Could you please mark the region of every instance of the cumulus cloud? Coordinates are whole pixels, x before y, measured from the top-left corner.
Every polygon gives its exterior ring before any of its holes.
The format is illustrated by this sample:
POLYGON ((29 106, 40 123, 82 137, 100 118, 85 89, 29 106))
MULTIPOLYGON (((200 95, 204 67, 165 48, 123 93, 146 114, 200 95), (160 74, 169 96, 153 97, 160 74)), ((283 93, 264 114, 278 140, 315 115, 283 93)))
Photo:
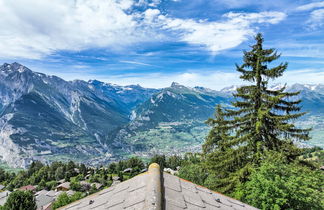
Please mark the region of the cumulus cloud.
POLYGON ((14 1, 8 0, 0 0, 0 12, 1 16, 0 23, 1 30, 0 31, 0 57, 15 57, 38 58, 52 53, 58 50, 81 50, 89 48, 104 47, 116 47, 143 40, 147 36, 141 31, 137 29, 136 14, 128 14, 127 12, 132 6, 134 2, 131 0, 112 0, 108 1, 96 0, 84 0, 72 1, 58 0, 54 1, 50 0, 18 0, 14 1))
POLYGON ((0 0, 0 40, 0 58, 20 58, 39 59, 59 51, 81 51, 86 49, 97 48, 122 49, 133 44, 158 40, 184 41, 189 44, 200 45, 215 54, 222 50, 234 47, 238 45, 256 32, 255 24, 276 24, 285 18, 285 14, 278 12, 244 13, 228 13, 223 16, 223 20, 214 21, 174 18, 162 13, 156 7, 160 4, 161 0, 76 0, 72 1, 60 0, 14 0, 0 0), (133 9, 144 3, 144 10, 133 9))
POLYGON ((152 8, 148 9, 144 12, 144 16, 145 22, 146 20, 149 24, 150 23, 160 14, 160 10, 156 9, 150 9, 152 8))
POLYGON ((171 18, 167 16, 161 15, 158 16, 157 21, 165 29, 169 29, 179 33, 180 39, 185 42, 205 47, 214 54, 216 54, 223 50, 235 47, 237 46, 254 34, 256 30, 255 24, 263 24, 267 23, 271 24, 275 24, 283 20, 286 16, 283 12, 278 12, 245 13, 235 13, 231 12, 223 15, 224 20, 220 21, 195 20, 191 19, 185 19, 171 18))

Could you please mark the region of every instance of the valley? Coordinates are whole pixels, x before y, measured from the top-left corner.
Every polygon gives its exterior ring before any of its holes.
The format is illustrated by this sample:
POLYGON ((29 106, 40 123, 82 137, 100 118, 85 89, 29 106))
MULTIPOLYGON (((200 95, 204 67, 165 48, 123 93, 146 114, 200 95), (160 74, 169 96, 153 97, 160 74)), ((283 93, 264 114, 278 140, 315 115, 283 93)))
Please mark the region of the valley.
MULTIPOLYGON (((201 87, 187 87, 177 83, 172 83, 170 87, 161 89, 145 88, 138 85, 120 86, 95 80, 85 81, 80 80, 66 81, 58 77, 35 72, 20 64, 15 63, 0 65, 0 159, 11 167, 24 168, 34 160, 39 160, 43 162, 52 162, 58 160, 66 161, 68 160, 81 161, 90 165, 98 165, 136 155, 146 159, 155 154, 177 154, 200 151, 202 142, 210 128, 204 122, 212 116, 216 105, 221 104, 225 107, 229 107, 235 87, 224 88, 221 92, 201 87)), ((309 113, 296 123, 302 127, 312 127, 312 139, 302 146, 317 146, 324 147, 324 121, 320 114, 324 112, 324 85, 310 85, 296 84, 287 87, 288 91, 301 91, 302 110, 309 113)), ((282 85, 278 84, 270 88, 274 89, 282 87, 282 85)))

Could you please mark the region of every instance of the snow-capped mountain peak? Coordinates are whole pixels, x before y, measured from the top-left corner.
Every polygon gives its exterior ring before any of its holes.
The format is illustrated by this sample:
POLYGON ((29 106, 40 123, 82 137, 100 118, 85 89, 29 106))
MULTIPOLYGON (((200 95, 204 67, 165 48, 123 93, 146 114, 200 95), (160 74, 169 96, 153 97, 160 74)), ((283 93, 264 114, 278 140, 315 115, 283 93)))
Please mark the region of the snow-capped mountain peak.
POLYGON ((226 87, 220 90, 222 92, 229 93, 234 92, 238 89, 237 88, 241 87, 238 85, 231 85, 233 86, 226 87))

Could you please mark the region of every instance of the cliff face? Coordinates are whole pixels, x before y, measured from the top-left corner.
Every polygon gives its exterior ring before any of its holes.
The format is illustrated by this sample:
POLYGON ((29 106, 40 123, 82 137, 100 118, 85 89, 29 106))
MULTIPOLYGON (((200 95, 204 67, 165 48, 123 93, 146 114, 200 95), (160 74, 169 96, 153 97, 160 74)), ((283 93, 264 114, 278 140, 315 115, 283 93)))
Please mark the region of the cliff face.
POLYGON ((130 109, 146 97, 136 96, 149 94, 151 90, 141 89, 131 94, 136 95, 125 101, 122 101, 109 92, 117 93, 121 87, 107 84, 101 86, 94 82, 76 81, 68 82, 56 77, 34 72, 23 66, 17 63, 5 64, 0 67, 0 143, 1 159, 12 165, 18 167, 24 167, 27 160, 42 158, 47 155, 50 159, 54 154, 58 154, 84 159, 94 156, 102 155, 111 153, 112 149, 109 144, 109 136, 111 132, 126 124, 129 120, 130 109), (110 89, 106 90, 110 85, 110 89))

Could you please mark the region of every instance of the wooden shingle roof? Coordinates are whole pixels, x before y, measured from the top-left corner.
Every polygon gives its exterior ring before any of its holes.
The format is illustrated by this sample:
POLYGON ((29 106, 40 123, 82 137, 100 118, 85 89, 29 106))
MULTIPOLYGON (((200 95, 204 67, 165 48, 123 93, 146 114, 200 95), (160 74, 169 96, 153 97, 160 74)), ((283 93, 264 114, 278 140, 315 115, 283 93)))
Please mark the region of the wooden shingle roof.
POLYGON ((184 209, 191 210, 210 210, 214 209, 239 210, 255 210, 255 208, 239 201, 208 189, 167 173, 161 173, 158 164, 151 164, 148 171, 133 178, 89 196, 66 206, 60 209, 68 210, 83 209, 92 209, 101 210, 105 209, 112 210, 130 209, 135 210, 149 209, 162 210, 180 210, 184 209))

